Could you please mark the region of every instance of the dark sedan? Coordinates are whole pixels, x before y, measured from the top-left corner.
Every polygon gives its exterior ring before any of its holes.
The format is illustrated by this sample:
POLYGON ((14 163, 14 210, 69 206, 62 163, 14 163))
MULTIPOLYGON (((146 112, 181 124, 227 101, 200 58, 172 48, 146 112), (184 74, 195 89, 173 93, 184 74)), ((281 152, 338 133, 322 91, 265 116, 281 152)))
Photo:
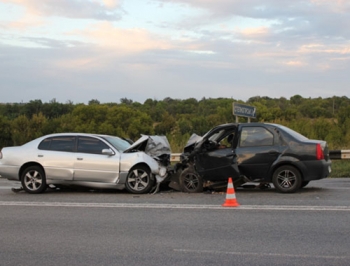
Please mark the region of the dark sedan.
POLYGON ((260 123, 232 123, 220 125, 212 129, 203 136, 192 135, 181 156, 181 161, 176 167, 180 174, 172 177, 173 188, 177 186, 184 192, 200 192, 206 186, 212 183, 226 181, 229 177, 233 178, 235 186, 250 182, 256 182, 260 184, 273 184, 277 191, 285 193, 292 193, 305 186, 311 181, 327 177, 331 171, 331 163, 327 142, 320 140, 311 140, 287 127, 278 124, 260 123))

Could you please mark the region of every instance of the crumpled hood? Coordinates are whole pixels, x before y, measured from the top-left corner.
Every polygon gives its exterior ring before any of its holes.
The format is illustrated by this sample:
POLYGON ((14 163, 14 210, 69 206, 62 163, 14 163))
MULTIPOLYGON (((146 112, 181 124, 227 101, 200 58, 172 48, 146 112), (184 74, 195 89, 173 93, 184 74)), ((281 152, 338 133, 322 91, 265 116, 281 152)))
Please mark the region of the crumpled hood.
POLYGON ((186 144, 184 148, 184 152, 189 152, 193 150, 195 146, 195 144, 199 142, 201 139, 202 141, 202 137, 194 133, 193 133, 186 144))
POLYGON ((143 151, 149 155, 153 157, 158 157, 165 154, 169 155, 171 154, 171 150, 170 145, 166 137, 167 136, 159 136, 153 135, 155 136, 147 135, 142 135, 140 139, 139 139, 135 142, 126 150, 123 152, 126 153, 131 152, 136 150, 139 151, 143 151))

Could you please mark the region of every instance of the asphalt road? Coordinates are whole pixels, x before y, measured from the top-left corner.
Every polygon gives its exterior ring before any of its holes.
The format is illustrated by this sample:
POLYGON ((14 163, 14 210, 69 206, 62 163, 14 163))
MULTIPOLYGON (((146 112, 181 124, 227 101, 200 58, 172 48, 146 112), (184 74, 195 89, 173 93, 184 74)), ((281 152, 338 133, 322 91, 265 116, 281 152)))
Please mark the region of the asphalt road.
POLYGON ((24 192, 14 193, 10 188, 19 185, 0 178, 0 265, 192 265, 349 265, 350 257, 350 178, 343 179, 328 179, 312 182, 305 188, 294 194, 281 194, 272 189, 265 190, 253 189, 237 189, 235 194, 240 206, 233 208, 221 207, 225 200, 226 194, 221 192, 192 194, 164 190, 154 195, 134 195, 121 191, 67 191, 51 190, 39 195, 30 195, 24 192))

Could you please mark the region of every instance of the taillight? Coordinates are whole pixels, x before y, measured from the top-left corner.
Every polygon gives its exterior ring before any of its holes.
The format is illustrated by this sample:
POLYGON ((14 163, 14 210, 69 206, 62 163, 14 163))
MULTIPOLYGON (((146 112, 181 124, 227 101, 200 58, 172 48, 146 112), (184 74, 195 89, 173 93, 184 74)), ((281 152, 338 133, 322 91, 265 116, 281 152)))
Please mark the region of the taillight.
POLYGON ((317 143, 319 144, 316 144, 316 158, 317 160, 321 160, 325 159, 324 154, 322 149, 321 144, 317 143))

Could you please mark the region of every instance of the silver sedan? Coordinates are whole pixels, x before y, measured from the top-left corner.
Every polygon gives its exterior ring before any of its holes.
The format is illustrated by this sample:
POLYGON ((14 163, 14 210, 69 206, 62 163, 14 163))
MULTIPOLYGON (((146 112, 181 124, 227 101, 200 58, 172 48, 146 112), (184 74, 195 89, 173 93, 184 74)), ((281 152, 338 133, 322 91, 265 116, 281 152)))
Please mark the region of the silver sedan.
POLYGON ((24 190, 29 193, 43 193, 49 185, 58 187, 76 185, 94 188, 125 189, 132 193, 140 194, 149 192, 159 184, 165 180, 168 175, 171 151, 168 141, 165 136, 152 136, 144 135, 134 143, 118 137, 106 135, 75 133, 61 133, 44 136, 31 141, 21 146, 3 148, 0 153, 0 176, 7 179, 20 181, 24 190))

